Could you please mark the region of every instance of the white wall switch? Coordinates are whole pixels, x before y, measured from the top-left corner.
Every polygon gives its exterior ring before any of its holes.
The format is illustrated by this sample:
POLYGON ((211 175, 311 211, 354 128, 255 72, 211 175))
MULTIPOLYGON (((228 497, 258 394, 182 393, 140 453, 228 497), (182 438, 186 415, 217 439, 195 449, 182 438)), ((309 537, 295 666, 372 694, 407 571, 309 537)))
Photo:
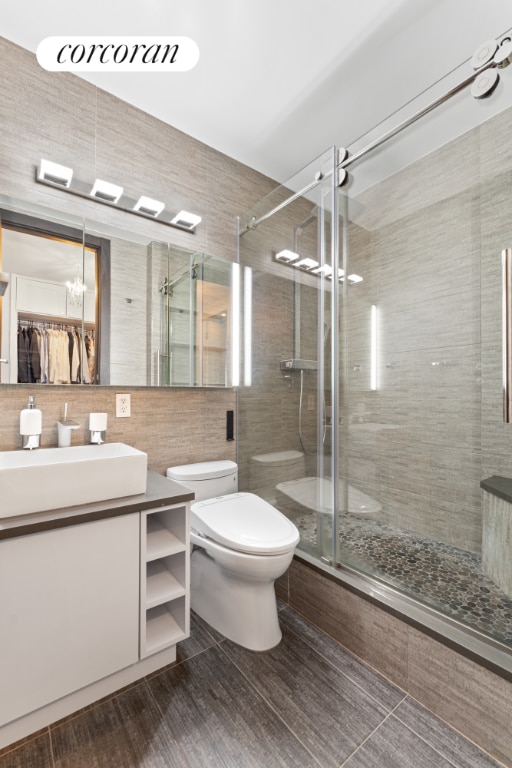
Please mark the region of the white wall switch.
POLYGON ((116 394, 116 417, 130 417, 131 413, 130 394, 116 394))

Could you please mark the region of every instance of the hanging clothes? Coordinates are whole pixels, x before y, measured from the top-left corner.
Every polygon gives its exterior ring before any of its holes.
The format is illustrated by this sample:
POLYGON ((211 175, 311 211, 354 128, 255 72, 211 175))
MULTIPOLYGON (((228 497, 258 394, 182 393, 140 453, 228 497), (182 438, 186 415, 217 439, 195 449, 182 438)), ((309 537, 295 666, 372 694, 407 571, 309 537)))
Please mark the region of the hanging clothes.
POLYGON ((95 330, 88 330, 82 344, 82 327, 48 323, 43 321, 21 320, 18 324, 17 348, 18 352, 18 383, 46 383, 59 384, 82 383, 90 384, 95 381, 94 346, 95 330))

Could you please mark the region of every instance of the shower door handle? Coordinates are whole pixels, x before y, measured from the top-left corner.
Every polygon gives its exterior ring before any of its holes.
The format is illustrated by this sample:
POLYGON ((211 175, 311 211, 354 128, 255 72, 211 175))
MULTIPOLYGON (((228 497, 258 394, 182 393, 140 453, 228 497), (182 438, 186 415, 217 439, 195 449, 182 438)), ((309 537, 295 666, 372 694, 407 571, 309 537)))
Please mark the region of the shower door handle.
POLYGON ((512 358, 512 248, 507 248, 502 251, 502 359, 503 401, 503 422, 510 423, 512 419, 512 358))

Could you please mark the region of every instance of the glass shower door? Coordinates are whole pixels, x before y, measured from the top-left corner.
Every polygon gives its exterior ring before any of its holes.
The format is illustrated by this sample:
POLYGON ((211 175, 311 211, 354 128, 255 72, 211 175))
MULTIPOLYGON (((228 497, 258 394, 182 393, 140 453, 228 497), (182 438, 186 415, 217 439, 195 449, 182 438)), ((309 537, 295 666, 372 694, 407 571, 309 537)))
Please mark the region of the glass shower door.
POLYGON ((339 266, 337 262, 337 216, 333 216, 335 148, 320 157, 242 216, 240 220, 239 257, 241 267, 252 269, 252 380, 249 387, 241 377, 238 413, 238 457, 241 489, 256 493, 275 505, 298 526, 301 537, 300 549, 313 558, 333 562, 333 513, 337 488, 337 475, 332 471, 337 461, 337 445, 333 444, 332 425, 338 406, 338 377, 332 373, 332 345, 338 321, 339 266))

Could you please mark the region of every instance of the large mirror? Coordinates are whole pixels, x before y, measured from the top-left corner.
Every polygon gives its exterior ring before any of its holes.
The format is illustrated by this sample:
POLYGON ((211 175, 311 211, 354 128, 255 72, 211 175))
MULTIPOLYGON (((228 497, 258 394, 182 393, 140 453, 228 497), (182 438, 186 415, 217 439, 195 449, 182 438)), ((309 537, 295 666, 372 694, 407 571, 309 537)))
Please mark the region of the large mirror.
POLYGON ((136 234, 107 228, 94 222, 57 216, 53 213, 0 199, 1 248, 0 264, 3 292, 0 296, 1 383, 70 384, 129 386, 231 387, 232 264, 196 251, 181 248, 167 242, 149 241, 136 234))

